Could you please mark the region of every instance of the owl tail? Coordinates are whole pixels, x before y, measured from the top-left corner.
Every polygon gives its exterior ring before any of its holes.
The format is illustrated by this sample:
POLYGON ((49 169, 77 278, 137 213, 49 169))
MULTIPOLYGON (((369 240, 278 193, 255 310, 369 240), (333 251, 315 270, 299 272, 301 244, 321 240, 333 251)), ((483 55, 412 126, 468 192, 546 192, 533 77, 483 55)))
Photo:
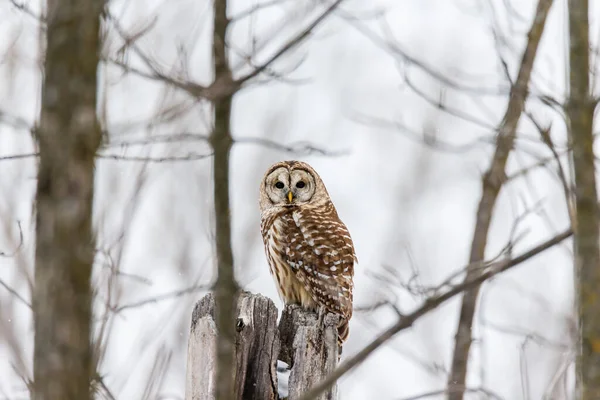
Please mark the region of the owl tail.
POLYGON ((338 325, 338 362, 340 358, 342 353, 343 343, 346 341, 349 334, 349 321, 345 319, 340 319, 340 321, 338 325))

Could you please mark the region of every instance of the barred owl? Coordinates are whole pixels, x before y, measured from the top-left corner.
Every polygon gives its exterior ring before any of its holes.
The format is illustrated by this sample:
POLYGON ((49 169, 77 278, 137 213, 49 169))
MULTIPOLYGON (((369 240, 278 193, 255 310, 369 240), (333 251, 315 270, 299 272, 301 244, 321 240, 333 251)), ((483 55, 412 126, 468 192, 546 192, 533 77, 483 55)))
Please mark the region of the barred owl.
POLYGON ((346 227, 339 217, 322 180, 313 168, 304 162, 294 161, 284 161, 272 165, 265 174, 260 187, 261 230, 271 274, 276 282, 280 297, 287 304, 300 304, 303 308, 315 311, 328 311, 340 316, 340 322, 338 326, 338 342, 340 349, 349 334, 348 324, 352 315, 353 285, 354 265, 357 261, 352 240, 346 227))

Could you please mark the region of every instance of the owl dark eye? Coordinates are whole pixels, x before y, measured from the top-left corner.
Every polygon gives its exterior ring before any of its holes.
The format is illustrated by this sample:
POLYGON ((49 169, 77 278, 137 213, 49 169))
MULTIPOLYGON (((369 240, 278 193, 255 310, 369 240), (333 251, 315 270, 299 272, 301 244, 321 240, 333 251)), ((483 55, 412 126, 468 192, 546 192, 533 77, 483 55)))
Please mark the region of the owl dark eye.
POLYGON ((306 185, 304 181, 299 181, 296 183, 296 187, 302 189, 300 188, 304 188, 306 185))
POLYGON ((279 189, 283 189, 284 187, 284 183, 280 181, 278 181, 275 185, 275 187, 279 189))

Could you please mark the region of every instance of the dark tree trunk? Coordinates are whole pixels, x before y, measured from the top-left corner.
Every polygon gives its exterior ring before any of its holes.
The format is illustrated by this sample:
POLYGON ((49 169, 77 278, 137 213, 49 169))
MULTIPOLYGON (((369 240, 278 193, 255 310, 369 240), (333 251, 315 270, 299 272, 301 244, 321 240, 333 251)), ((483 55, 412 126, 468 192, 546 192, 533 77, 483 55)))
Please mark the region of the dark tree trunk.
POLYGON ((593 122, 595 103, 590 94, 590 84, 588 0, 569 0, 570 66, 570 97, 567 109, 573 153, 573 162, 575 173, 575 200, 576 204, 575 233, 575 264, 578 286, 579 321, 581 333, 581 346, 577 364, 579 396, 583 400, 600 399, 600 300, 598 296, 600 285, 599 220, 593 145, 593 122))
POLYGON ((36 228, 35 281, 33 300, 35 335, 33 400, 82 400, 90 398, 90 379, 93 369, 92 353, 90 342, 92 303, 90 280, 95 251, 92 227, 92 202, 94 190, 94 166, 95 154, 101 142, 101 134, 96 116, 97 70, 99 58, 99 24, 104 2, 97 0, 50 0, 48 4, 47 35, 40 125, 36 132, 40 154, 36 200, 36 228))

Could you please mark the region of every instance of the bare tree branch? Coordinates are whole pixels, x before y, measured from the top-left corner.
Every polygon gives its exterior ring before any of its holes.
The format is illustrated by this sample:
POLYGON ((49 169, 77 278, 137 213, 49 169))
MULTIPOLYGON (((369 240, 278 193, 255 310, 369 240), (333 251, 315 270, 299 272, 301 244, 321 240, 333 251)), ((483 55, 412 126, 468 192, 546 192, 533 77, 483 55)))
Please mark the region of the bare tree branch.
MULTIPOLYGON (((414 396, 405 397, 397 400, 418 400, 429 399, 431 398, 436 399, 443 395, 447 395, 452 392, 458 390, 458 388, 453 388, 452 390, 444 389, 440 390, 432 391, 414 396)), ((503 400, 503 398, 496 394, 491 391, 484 388, 472 388, 466 387, 459 389, 466 393, 483 394, 487 399, 498 400, 503 400)))
POLYGON ((196 293, 207 289, 207 286, 203 285, 193 285, 193 286, 186 288, 163 294, 159 295, 146 299, 122 305, 115 307, 110 307, 111 311, 115 313, 119 313, 125 310, 142 307, 149 304, 155 304, 162 301, 169 300, 183 296, 187 294, 196 293))
POLYGON ((0 286, 4 287, 8 292, 29 308, 32 309, 32 308, 31 304, 14 289, 7 284, 2 280, 0 278, 0 286))
POLYGON ((370 40, 377 46, 403 62, 418 68, 437 81, 446 87, 469 93, 490 96, 504 96, 509 92, 508 88, 496 89, 465 85, 447 76, 408 53, 391 35, 388 30, 388 37, 382 37, 377 34, 360 21, 353 18, 346 12, 340 10, 337 14, 346 21, 354 28, 370 40))
POLYGON ((269 139, 256 137, 241 137, 233 139, 236 144, 251 144, 258 145, 277 150, 298 155, 318 155, 330 157, 337 157, 350 154, 350 150, 330 150, 321 148, 307 142, 297 142, 289 144, 282 144, 269 139))
POLYGON ((329 7, 301 32, 298 34, 284 45, 272 56, 268 60, 248 74, 235 80, 236 87, 241 87, 244 83, 258 75, 267 69, 272 64, 276 61, 283 55, 287 53, 292 49, 296 47, 301 43, 312 33, 314 29, 320 25, 344 0, 335 0, 329 7))
POLYGON ((131 156, 111 154, 97 154, 96 157, 102 159, 121 161, 146 162, 155 163, 181 162, 190 161, 194 161, 201 160, 209 158, 214 154, 211 153, 207 154, 189 153, 182 156, 164 156, 160 157, 138 156, 131 156))
MULTIPOLYGON (((241 137, 237 136, 232 138, 234 144, 247 144, 263 146, 269 148, 299 155, 320 155, 332 157, 340 156, 349 154, 349 150, 330 150, 322 148, 308 142, 295 142, 286 145, 269 139, 258 137, 241 137)), ((155 135, 141 139, 136 139, 112 142, 105 148, 139 146, 166 143, 208 142, 211 136, 199 133, 184 132, 180 133, 155 135)))
POLYGON ((391 130, 404 134, 407 138, 416 143, 424 145, 433 150, 442 152, 455 153, 459 154, 464 153, 484 144, 488 144, 491 140, 483 136, 464 144, 456 144, 445 141, 426 133, 420 132, 409 127, 401 121, 388 120, 381 118, 364 114, 359 111, 352 112, 351 118, 357 122, 391 130))
POLYGON ((7 124, 17 129, 21 129, 30 130, 31 127, 27 120, 21 117, 13 115, 5 111, 0 110, 0 122, 7 124))
POLYGON ((201 97, 209 100, 220 96, 221 94, 214 90, 214 88, 208 88, 191 81, 183 81, 172 77, 162 72, 153 60, 143 52, 136 42, 140 38, 140 34, 131 35, 125 32, 124 28, 120 24, 117 19, 113 17, 110 13, 106 13, 107 20, 112 21, 114 28, 126 43, 121 47, 124 52, 129 46, 151 72, 146 72, 133 67, 115 58, 105 58, 105 61, 109 62, 127 72, 131 72, 148 79, 159 81, 166 83, 182 90, 188 93, 194 97, 201 97))
POLYGON ((9 257, 14 257, 17 253, 22 247, 24 238, 23 237, 23 233, 20 221, 17 221, 17 224, 19 232, 19 242, 17 245, 16 249, 9 253, 4 252, 0 251, 0 257, 6 257, 11 258, 9 257))
MULTIPOLYGON (((258 145, 277 150, 298 155, 319 155, 331 157, 337 157, 350 154, 350 150, 327 150, 306 142, 298 142, 287 145, 272 140, 261 138, 243 137, 236 139, 232 139, 232 143, 258 145)), ((184 155, 152 156, 132 156, 121 154, 110 154, 100 152, 95 155, 100 159, 119 161, 125 161, 159 163, 196 161, 212 157, 213 153, 200 154, 195 152, 190 152, 184 155)), ((111 144, 103 147, 107 148, 121 147, 126 148, 130 146, 152 145, 162 143, 169 143, 193 141, 207 141, 209 137, 205 138, 195 135, 184 135, 171 137, 167 135, 162 135, 156 139, 152 138, 130 141, 125 141, 111 144)), ((4 156, 0 156, 0 161, 12 161, 25 159, 39 157, 39 153, 26 153, 24 154, 16 154, 4 156)))
POLYGON ((552 154, 553 158, 556 162, 557 174, 563 190, 570 220, 572 226, 575 226, 575 214, 574 195, 572 191, 567 177, 567 173, 564 169, 560 160, 561 155, 557 149, 551 137, 551 126, 543 127, 530 112, 525 112, 528 117, 536 127, 544 144, 548 147, 552 154))
MULTIPOLYGON (((506 177, 506 182, 514 181, 526 175, 539 168, 548 167, 553 161, 560 162, 560 155, 557 151, 555 156, 554 153, 552 156, 539 159, 538 161, 532 164, 522 168, 514 172, 506 177)), ((567 151, 564 151, 562 155, 563 156, 567 154, 567 151)))
POLYGON ((42 25, 42 29, 44 27, 46 22, 44 16, 39 15, 36 13, 28 6, 24 3, 19 2, 15 0, 8 0, 12 5, 12 6, 21 11, 25 14, 34 19, 42 25))
POLYGON ((325 379, 317 384, 298 400, 312 400, 333 384, 346 373, 363 361, 373 352, 399 332, 409 328, 421 317, 455 296, 479 285, 489 279, 522 263, 558 244, 572 235, 573 230, 569 229, 512 259, 499 261, 490 265, 486 271, 468 278, 444 292, 428 298, 416 309, 412 312, 403 316, 399 321, 389 328, 356 354, 342 363, 338 368, 325 379))
POLYGON ((249 8, 236 14, 230 18, 230 22, 233 23, 238 22, 243 19, 251 16, 258 12, 258 11, 278 5, 285 4, 283 3, 287 2, 291 0, 270 0, 256 4, 249 8))
MULTIPOLYGON (((546 24, 546 19, 552 4, 553 0, 539 0, 528 36, 528 40, 522 58, 515 84, 511 89, 510 97, 505 114, 498 131, 496 149, 489 168, 483 179, 483 191, 477 211, 476 224, 473 235, 469 262, 473 263, 484 259, 489 230, 496 201, 506 177, 505 169, 508 157, 513 147, 519 120, 523 111, 528 92, 528 87, 539 44, 546 24)), ((463 295, 450 373, 448 379, 448 387, 465 387, 469 355, 472 339, 472 325, 480 287, 475 286, 463 295)), ((448 400, 463 400, 463 392, 459 390, 448 394, 448 400)), ((471 270, 465 278, 468 282, 481 273, 477 270, 471 270)))
MULTIPOLYGON (((175 79, 162 72, 155 64, 137 45, 118 23, 115 18, 109 17, 113 22, 115 28, 126 42, 131 46, 135 53, 144 63, 150 72, 141 71, 115 58, 108 57, 104 60, 121 68, 127 72, 131 72, 146 78, 167 83, 186 92, 196 98, 202 98, 212 102, 217 101, 231 96, 235 93, 246 83, 267 70, 276 61, 303 42, 312 32, 318 26, 345 0, 336 0, 310 24, 302 31, 288 41, 266 61, 262 64, 256 67, 249 73, 234 80, 231 75, 230 77, 215 75, 214 81, 207 87, 198 84, 190 81, 175 79)), ((226 23, 230 23, 229 18, 226 23)), ((222 45, 226 47, 226 42, 222 45)))

